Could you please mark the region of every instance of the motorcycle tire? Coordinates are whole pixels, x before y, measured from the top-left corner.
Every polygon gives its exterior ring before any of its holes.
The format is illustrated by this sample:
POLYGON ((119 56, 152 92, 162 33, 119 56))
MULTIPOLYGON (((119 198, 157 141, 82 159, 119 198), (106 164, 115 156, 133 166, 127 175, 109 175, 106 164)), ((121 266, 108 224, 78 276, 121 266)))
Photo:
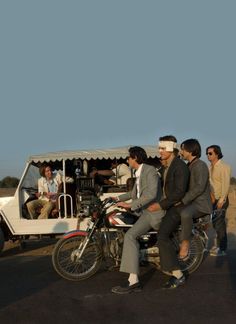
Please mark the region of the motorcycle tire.
MULTIPOLYGON (((204 253, 204 245, 199 235, 193 235, 191 239, 190 245, 189 256, 186 260, 187 261, 179 260, 179 263, 182 271, 186 273, 190 274, 197 270, 202 262, 203 261, 204 253)), ((176 237, 174 238, 173 238, 176 249, 176 252, 179 253, 179 241, 176 237)))
POLYGON ((66 239, 60 239, 56 244, 53 251, 52 256, 52 260, 53 266, 57 273, 62 277, 68 280, 77 281, 85 280, 92 276, 98 271, 101 266, 102 260, 102 253, 99 244, 93 242, 89 242, 84 251, 81 257, 78 259, 76 255, 72 253, 80 246, 84 239, 85 240, 84 236, 77 236, 66 239))

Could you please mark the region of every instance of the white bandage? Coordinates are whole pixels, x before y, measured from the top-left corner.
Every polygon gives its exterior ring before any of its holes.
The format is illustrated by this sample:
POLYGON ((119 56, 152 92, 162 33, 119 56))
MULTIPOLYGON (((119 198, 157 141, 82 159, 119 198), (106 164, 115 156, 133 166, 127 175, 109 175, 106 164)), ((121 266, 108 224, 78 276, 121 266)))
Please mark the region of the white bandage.
POLYGON ((176 149, 177 147, 177 143, 176 143, 172 141, 160 141, 158 145, 158 147, 159 151, 163 151, 164 150, 169 152, 173 152, 175 147, 176 149))

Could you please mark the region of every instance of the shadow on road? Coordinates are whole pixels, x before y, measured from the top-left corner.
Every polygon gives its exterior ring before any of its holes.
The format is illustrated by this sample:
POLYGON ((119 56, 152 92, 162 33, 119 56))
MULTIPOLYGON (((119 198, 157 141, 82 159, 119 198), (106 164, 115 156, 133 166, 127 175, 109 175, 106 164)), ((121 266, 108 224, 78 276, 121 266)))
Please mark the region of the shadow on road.
POLYGON ((46 251, 51 252, 54 246, 57 241, 57 238, 44 238, 40 239, 36 237, 34 239, 30 239, 22 241, 22 242, 18 241, 14 242, 8 242, 6 243, 6 247, 1 254, 0 260, 5 257, 14 256, 24 254, 30 254, 31 251, 33 256, 34 255, 41 255, 43 250, 46 251))
POLYGON ((31 256, 18 256, 13 258, 5 258, 0 260, 1 278, 0 283, 1 288, 0 305, 0 309, 24 298, 30 296, 47 287, 59 279, 55 275, 52 268, 51 263, 51 256, 43 256, 39 257, 31 256))
POLYGON ((59 279, 56 275, 52 267, 51 258, 51 252, 56 241, 56 239, 45 239, 43 240, 28 240, 23 250, 18 243, 9 243, 7 248, 2 252, 0 260, 0 267, 1 271, 0 282, 1 291, 0 300, 0 309, 24 298, 30 296, 47 287, 51 284, 59 279))
MULTIPOLYGON (((230 249, 228 252, 228 258, 227 256, 229 270, 230 280, 231 278, 231 283, 234 294, 236 294, 236 266, 235 268, 236 260, 236 250, 234 249, 230 249)), ((228 235, 228 239, 231 241, 231 245, 235 247, 236 245, 236 236, 233 234, 229 233, 228 235)))

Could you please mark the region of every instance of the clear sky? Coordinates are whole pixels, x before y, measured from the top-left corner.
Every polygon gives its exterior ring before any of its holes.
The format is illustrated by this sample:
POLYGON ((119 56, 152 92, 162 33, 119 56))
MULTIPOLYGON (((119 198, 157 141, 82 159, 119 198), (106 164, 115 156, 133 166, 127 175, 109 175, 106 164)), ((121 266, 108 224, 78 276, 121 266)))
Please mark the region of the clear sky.
POLYGON ((200 141, 203 151, 202 157, 206 162, 205 149, 210 144, 221 145, 225 160, 231 164, 233 169, 233 176, 236 176, 236 43, 235 39, 236 23, 236 1, 200 0, 196 1, 120 0, 65 0, 13 0, 0 2, 0 66, 0 106, 1 110, 0 143, 0 180, 6 176, 20 177, 25 166, 25 162, 30 155, 62 150, 97 148, 106 148, 127 145, 156 145, 160 136, 171 134, 175 135, 180 143, 187 138, 196 138, 200 141))

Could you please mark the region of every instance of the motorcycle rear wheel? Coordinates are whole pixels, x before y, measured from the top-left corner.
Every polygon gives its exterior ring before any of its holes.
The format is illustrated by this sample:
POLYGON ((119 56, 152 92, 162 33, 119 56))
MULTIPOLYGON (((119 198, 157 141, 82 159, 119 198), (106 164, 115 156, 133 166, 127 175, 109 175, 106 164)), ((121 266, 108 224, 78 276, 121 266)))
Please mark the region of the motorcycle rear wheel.
MULTIPOLYGON (((182 271, 187 273, 190 274, 197 270, 202 262, 203 261, 204 253, 204 245, 201 239, 198 235, 193 235, 191 239, 190 246, 189 256, 187 260, 185 261, 179 260, 179 263, 182 271)), ((175 239, 175 243, 174 241, 176 248, 178 254, 179 251, 179 240, 175 239)))
POLYGON ((98 271, 101 266, 102 260, 102 253, 99 244, 93 242, 89 242, 80 258, 75 255, 76 250, 85 239, 85 236, 77 236, 66 239, 60 239, 55 246, 52 255, 52 260, 53 266, 57 273, 62 277, 68 280, 77 281, 85 280, 92 276, 98 271))

